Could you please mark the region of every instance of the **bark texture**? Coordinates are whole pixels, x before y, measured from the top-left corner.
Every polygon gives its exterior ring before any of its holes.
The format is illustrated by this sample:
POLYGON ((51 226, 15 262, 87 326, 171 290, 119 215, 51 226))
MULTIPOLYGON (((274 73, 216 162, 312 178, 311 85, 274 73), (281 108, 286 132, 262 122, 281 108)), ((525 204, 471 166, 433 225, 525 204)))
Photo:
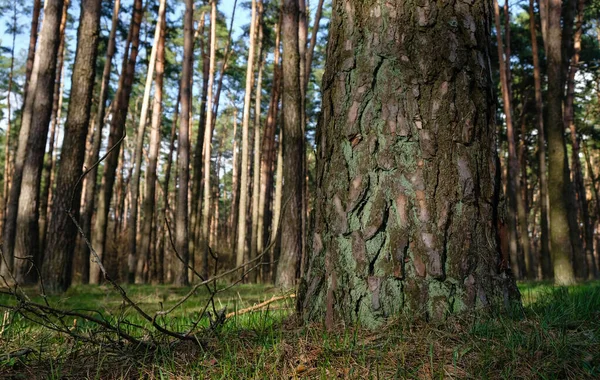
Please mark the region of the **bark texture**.
MULTIPOLYGON (((107 150, 113 149, 121 140, 123 136, 135 71, 135 67, 138 53, 140 28, 143 14, 143 0, 135 0, 132 10, 132 15, 128 38, 128 43, 124 54, 121 73, 114 105, 107 150)), ((105 248, 109 209, 114 189, 115 174, 119 159, 119 150, 117 147, 105 160, 101 191, 98 198, 98 204, 92 241, 93 246, 101 260, 103 259, 105 248)), ((90 267, 90 283, 97 284, 100 280, 100 274, 99 267, 92 262, 96 261, 92 257, 90 267)))
POLYGON ((78 30, 78 42, 72 78, 71 97, 65 125, 65 133, 61 153, 57 178, 55 197, 52 204, 51 218, 48 230, 48 239, 42 269, 42 273, 46 288, 52 291, 65 291, 71 284, 71 269, 77 234, 77 230, 68 213, 78 219, 80 207, 81 185, 80 179, 85 155, 85 141, 88 131, 94 83, 101 10, 101 0, 83 0, 81 4, 80 24, 78 30))
POLYGON ((569 174, 567 166, 567 154, 565 142, 562 106, 563 89, 561 31, 561 12, 562 0, 547 0, 547 32, 545 38, 547 60, 548 90, 546 125, 548 144, 548 187, 550 211, 550 230, 552 259, 555 279, 556 284, 565 285, 572 284, 575 280, 571 257, 572 250, 568 212, 571 188, 569 174))
MULTIPOLYGON (((18 199, 18 214, 16 218, 15 245, 14 256, 31 259, 36 265, 40 263, 39 238, 39 195, 40 185, 46 141, 52 110, 58 50, 60 39, 60 25, 63 7, 63 0, 49 0, 46 4, 46 9, 40 37, 40 42, 36 55, 23 116, 21 129, 28 130, 28 135, 23 163, 21 168, 22 172, 20 191, 14 193, 11 188, 11 198, 18 199)), ((21 283, 35 280, 35 271, 28 271, 31 264, 29 260, 21 259, 15 262, 14 272, 16 280, 21 283)))
POLYGON ((478 309, 502 310, 518 300, 518 291, 511 276, 501 271, 494 216, 496 187, 494 179, 496 174, 493 89, 489 61, 491 2, 373 1, 356 3, 334 0, 323 86, 323 112, 318 126, 317 187, 314 234, 305 280, 301 286, 298 307, 305 320, 325 321, 328 326, 341 321, 375 327, 389 317, 404 311, 433 320, 442 320, 451 314, 478 309))
POLYGON ((175 245, 179 256, 175 266, 177 268, 174 277, 174 284, 180 286, 186 286, 189 284, 188 271, 189 251, 188 208, 189 165, 190 147, 189 136, 191 97, 191 85, 193 54, 193 0, 186 0, 185 5, 186 5, 184 17, 184 48, 183 67, 181 81, 181 119, 179 127, 179 135, 177 161, 177 169, 179 186, 177 192, 176 216, 175 245))
POLYGON ((282 57, 283 83, 282 101, 283 121, 283 159, 285 163, 283 167, 283 196, 281 248, 276 277, 276 285, 283 288, 291 288, 295 285, 302 253, 303 220, 304 160, 303 108, 300 69, 299 31, 299 14, 300 10, 298 0, 284 0, 282 12, 282 37, 283 53, 282 57))

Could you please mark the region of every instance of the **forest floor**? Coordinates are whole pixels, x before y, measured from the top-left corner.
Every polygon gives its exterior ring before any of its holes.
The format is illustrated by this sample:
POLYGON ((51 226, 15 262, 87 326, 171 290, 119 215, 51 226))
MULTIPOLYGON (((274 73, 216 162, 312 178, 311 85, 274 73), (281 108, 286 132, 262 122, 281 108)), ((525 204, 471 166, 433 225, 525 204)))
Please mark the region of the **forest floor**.
MULTIPOLYGON (((254 311, 232 316, 216 329, 205 328, 200 347, 190 342, 162 344, 153 349, 111 342, 105 329, 83 321, 71 322, 70 331, 96 341, 85 342, 64 332, 56 332, 26 319, 13 311, 5 314, 0 330, 0 378, 28 379, 39 378, 152 379, 207 378, 371 378, 375 379, 404 378, 430 379, 437 378, 516 379, 548 378, 565 379, 600 378, 600 282, 591 282, 567 288, 555 288, 546 283, 520 283, 525 313, 521 318, 500 317, 494 320, 476 317, 451 320, 441 327, 400 317, 375 332, 357 328, 328 331, 319 326, 300 326, 293 321, 294 299, 285 298, 254 311)), ((121 297, 109 286, 76 286, 61 297, 49 297, 48 302, 53 308, 85 312, 96 311, 100 319, 127 321, 133 331, 143 331, 145 321, 130 307, 124 307, 121 297)), ((216 310, 227 305, 227 312, 243 310, 282 294, 272 287, 257 285, 240 285, 215 295, 216 310)), ((170 307, 189 290, 165 286, 131 286, 125 288, 129 297, 150 314, 170 307)), ((174 331, 186 331, 205 307, 208 293, 204 289, 167 317, 162 324, 174 331)), ((15 304, 6 296, 0 296, 0 304, 15 304)), ((39 297, 31 301, 45 302, 39 297)), ((208 321, 202 321, 201 325, 208 326, 208 321)), ((142 341, 150 337, 138 336, 142 341)))

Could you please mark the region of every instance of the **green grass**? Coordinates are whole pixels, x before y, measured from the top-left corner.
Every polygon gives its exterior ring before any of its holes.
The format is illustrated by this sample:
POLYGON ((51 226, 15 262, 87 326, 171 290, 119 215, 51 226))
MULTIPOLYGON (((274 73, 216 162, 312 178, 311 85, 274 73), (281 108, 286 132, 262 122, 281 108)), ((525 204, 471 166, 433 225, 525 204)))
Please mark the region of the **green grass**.
MULTIPOLYGON (((555 288, 546 283, 520 283, 526 315, 519 320, 506 317, 492 319, 473 316, 450 320, 444 326, 436 326, 404 317, 398 318, 377 331, 368 331, 357 327, 328 331, 319 325, 300 326, 290 317, 294 304, 292 299, 270 304, 268 308, 228 319, 220 329, 200 334, 203 344, 200 348, 190 342, 159 345, 157 350, 135 349, 130 345, 119 347, 113 344, 95 345, 79 341, 63 333, 57 333, 34 324, 13 313, 0 338, 0 354, 26 348, 34 351, 23 358, 0 358, 0 378, 155 378, 159 379, 190 378, 240 379, 245 378, 397 378, 438 379, 447 378, 504 379, 567 379, 600 378, 600 283, 594 282, 566 288, 555 288)), ((63 297, 49 297, 50 305, 64 309, 100 310, 108 319, 126 318, 129 322, 143 326, 148 324, 130 308, 123 308, 121 299, 110 287, 74 287, 63 297)), ((215 299, 217 309, 226 306, 228 312, 242 309, 281 294, 271 286, 241 285, 218 294, 215 299)), ((174 304, 188 290, 164 286, 134 286, 126 288, 128 295, 150 314, 174 304)), ((187 331, 204 307, 208 292, 202 290, 164 320, 164 325, 178 331, 187 331)), ((91 324, 78 321, 75 331, 101 337, 101 330, 91 324)), ((0 304, 11 303, 7 296, 0 296, 0 304)), ((131 328, 132 334, 143 330, 131 328)))

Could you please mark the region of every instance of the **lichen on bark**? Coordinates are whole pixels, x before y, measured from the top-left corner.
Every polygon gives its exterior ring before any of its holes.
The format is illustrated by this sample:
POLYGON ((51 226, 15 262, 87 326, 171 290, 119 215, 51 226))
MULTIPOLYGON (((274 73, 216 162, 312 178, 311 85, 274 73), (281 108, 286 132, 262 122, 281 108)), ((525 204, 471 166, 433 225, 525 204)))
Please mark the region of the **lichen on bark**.
POLYGON ((479 308, 498 309, 519 298, 513 279, 500 271, 494 218, 495 162, 494 100, 489 60, 491 5, 489 1, 372 0, 366 1, 334 0, 323 85, 323 108, 318 127, 317 196, 311 251, 298 302, 299 311, 305 320, 324 320, 328 325, 341 321, 375 327, 390 317, 406 311, 433 320, 443 320, 449 315, 479 308))

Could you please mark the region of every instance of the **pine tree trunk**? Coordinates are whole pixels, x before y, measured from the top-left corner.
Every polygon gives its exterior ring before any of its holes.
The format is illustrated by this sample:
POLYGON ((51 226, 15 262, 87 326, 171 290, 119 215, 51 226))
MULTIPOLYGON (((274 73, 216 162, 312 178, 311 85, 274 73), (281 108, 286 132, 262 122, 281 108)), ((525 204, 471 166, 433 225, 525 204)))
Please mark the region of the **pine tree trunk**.
POLYGON ((239 159, 237 141, 237 132, 238 128, 237 115, 237 109, 233 104, 233 124, 232 167, 232 195, 230 209, 229 225, 230 235, 230 243, 229 245, 233 256, 236 253, 235 246, 237 235, 237 230, 239 195, 239 159))
MULTIPOLYGON (((98 107, 94 123, 95 127, 93 131, 92 144, 91 150, 86 167, 91 169, 86 178, 84 197, 84 208, 81 217, 81 224, 84 234, 89 238, 92 226, 92 218, 95 207, 98 168, 95 164, 99 158, 102 136, 102 132, 105 122, 106 106, 109 90, 110 75, 112 68, 112 62, 116 49, 116 36, 118 19, 120 7, 120 0, 115 0, 114 5, 111 23, 111 30, 109 36, 105 62, 100 87, 100 93, 98 97, 98 107)), ((79 245, 78 250, 81 256, 81 281, 84 285, 89 282, 90 264, 90 252, 88 247, 83 239, 79 239, 79 245)))
MULTIPOLYGON (((107 150, 111 151, 104 163, 104 170, 102 180, 102 187, 99 193, 92 244, 100 259, 103 260, 105 250, 108 216, 113 193, 113 187, 115 180, 115 172, 119 159, 118 148, 112 151, 116 145, 120 144, 124 131, 133 81, 135 74, 135 68, 139 47, 139 41, 140 27, 143 15, 143 7, 142 0, 135 0, 132 10, 132 15, 128 38, 128 45, 125 50, 119 84, 115 98, 115 104, 111 121, 109 138, 107 150)), ((98 284, 100 280, 100 273, 99 268, 94 262, 96 258, 91 258, 90 271, 90 283, 98 284)))
POLYGON ((165 0, 161 0, 158 12, 158 19, 155 28, 154 38, 150 57, 148 65, 148 69, 145 86, 135 144, 133 159, 134 159, 132 176, 130 182, 130 196, 132 206, 128 222, 129 226, 127 239, 128 243, 128 282, 139 284, 143 283, 143 271, 147 250, 140 254, 137 254, 137 229, 138 209, 137 205, 139 200, 141 168, 142 160, 144 138, 149 110, 150 96, 157 57, 157 52, 161 36, 161 27, 166 9, 165 0))
MULTIPOLYGON (((277 149, 277 157, 275 191, 273 202, 273 213, 271 235, 271 242, 275 242, 280 235, 280 223, 282 207, 283 183, 283 128, 280 128, 279 141, 277 149)), ((269 280, 274 283, 276 280, 276 271, 277 267, 275 264, 278 260, 280 250, 276 243, 274 244, 269 253, 269 280)), ((280 238, 278 242, 282 242, 280 238)))
POLYGON ((544 125, 541 78, 537 38, 537 30, 535 22, 534 10, 534 0, 530 0, 529 7, 530 26, 534 72, 534 78, 536 109, 538 139, 539 171, 538 175, 540 180, 540 189, 541 217, 540 221, 541 237, 541 249, 542 271, 543 278, 547 279, 553 276, 549 242, 550 242, 548 211, 548 204, 546 164, 546 143, 544 125))
POLYGON ((60 42, 57 59, 56 80, 54 86, 54 94, 50 129, 48 141, 48 152, 44 164, 42 173, 39 214, 40 238, 40 251, 43 252, 46 244, 47 221, 52 216, 49 214, 51 206, 52 186, 54 182, 54 173, 56 157, 54 153, 56 142, 56 130, 61 118, 63 98, 64 80, 65 37, 65 31, 70 1, 65 0, 64 3, 60 27, 60 42))
MULTIPOLYGON (((23 107, 25 107, 28 91, 34 65, 34 60, 36 52, 36 48, 38 37, 38 32, 41 9, 42 4, 41 0, 33 0, 33 8, 29 43, 27 60, 26 67, 26 78, 23 95, 23 107)), ((44 6, 48 3, 44 0, 44 6)))
MULTIPOLYGON (((272 202, 273 184, 273 164, 276 160, 275 139, 278 112, 281 89, 280 43, 281 17, 281 13, 279 19, 275 32, 275 41, 273 79, 270 102, 266 120, 262 144, 262 155, 260 173, 259 218, 258 222, 257 251, 262 254, 265 246, 264 242, 269 240, 269 236, 267 233, 272 226, 271 221, 270 206, 272 202)), ((271 276, 270 265, 263 265, 263 281, 272 280, 271 276)), ((266 255, 263 260, 264 264, 269 264, 269 256, 266 255)))
MULTIPOLYGON (((150 137, 148 157, 148 165, 146 173, 146 196, 142 208, 142 220, 140 248, 138 258, 138 274, 139 272, 139 257, 149 257, 153 221, 156 216, 155 210, 156 198, 156 188, 159 184, 157 178, 157 166, 161 140, 162 106, 165 59, 165 38, 166 28, 165 15, 165 0, 161 0, 159 11, 160 32, 159 39, 156 44, 157 48, 156 63, 156 78, 153 105, 150 137)), ((159 273, 158 256, 152 272, 152 279, 162 284, 162 277, 159 273)), ((157 239, 158 231, 155 227, 154 232, 155 242, 157 239)))
POLYGON ((72 78, 71 97, 65 125, 65 132, 61 154, 56 186, 56 193, 52 206, 51 218, 48 230, 48 241, 42 268, 42 273, 47 291, 65 291, 71 284, 72 265, 77 233, 77 229, 71 218, 78 220, 80 208, 81 184, 80 179, 85 156, 85 141, 87 134, 90 117, 95 75, 102 0, 82 0, 81 9, 77 48, 72 78))
POLYGON ((249 174, 248 170, 249 154, 249 140, 250 106, 252 93, 254 70, 254 62, 256 35, 257 0, 252 0, 251 21, 249 47, 247 65, 244 103, 242 127, 242 147, 241 160, 240 181, 239 202, 237 224, 236 266, 242 265, 244 261, 246 248, 247 219, 247 212, 249 203, 248 198, 248 194, 249 174))
POLYGON ((457 2, 452 6, 439 2, 428 2, 424 8, 407 1, 352 3, 334 0, 327 61, 323 81, 323 110, 317 133, 317 187, 313 246, 305 278, 299 292, 298 307, 306 321, 325 321, 328 328, 342 321, 372 328, 403 312, 439 322, 450 315, 482 309, 492 312, 504 310, 519 302, 513 277, 499 270, 500 256, 495 241, 496 173, 493 84, 490 76, 489 53, 492 10, 490 2, 457 2))
POLYGON ((563 87, 562 82, 561 9, 562 2, 558 0, 548 0, 547 19, 547 34, 545 38, 547 60, 548 90, 546 126, 548 145, 548 186, 550 213, 551 250, 555 280, 555 284, 562 285, 573 284, 575 280, 571 256, 571 231, 568 214, 569 202, 569 196, 571 189, 567 166, 567 154, 563 132, 562 99, 563 87))
MULTIPOLYGON (((0 205, 0 231, 3 231, 5 222, 5 214, 8 200, 10 180, 12 169, 11 141, 12 121, 12 108, 11 99, 13 83, 16 39, 18 28, 18 17, 17 4, 13 4, 12 11, 12 39, 10 63, 6 100, 7 102, 7 124, 5 134, 4 159, 2 203, 0 205)), ((0 273, 2 273, 2 268, 5 264, 3 259, 0 263, 0 273)))
MULTIPOLYGON (((494 8, 496 32, 502 89, 503 102, 508 143, 508 156, 507 175, 508 181, 507 186, 507 190, 509 201, 509 227, 515 231, 511 231, 510 254, 511 260, 517 257, 517 262, 512 262, 512 267, 518 269, 515 273, 516 278, 527 278, 531 277, 531 266, 529 260, 529 236, 527 228, 527 216, 523 198, 520 197, 521 189, 519 178, 519 168, 516 145, 514 128, 512 118, 512 99, 508 74, 510 71, 510 50, 503 47, 498 0, 493 0, 494 4, 494 8), (518 236, 521 238, 522 243, 521 247, 523 256, 519 257, 517 240, 512 239, 518 236), (517 235, 516 230, 518 226, 519 234, 517 235), (523 260, 525 265, 520 265, 523 260)), ((505 30, 508 44, 509 38, 509 29, 505 30)))
POLYGON ((570 130, 570 134, 572 146, 572 157, 571 157, 573 176, 573 183, 578 203, 578 209, 581 210, 581 220, 583 224, 583 235, 585 238, 585 250, 581 253, 585 256, 575 257, 575 267, 577 276, 582 279, 593 278, 596 271, 593 258, 593 247, 594 241, 592 224, 590 220, 586 195, 581 164, 579 156, 580 151, 579 144, 574 117, 575 79, 579 66, 581 47, 582 28, 585 8, 585 0, 578 0, 578 11, 573 44, 574 48, 567 77, 567 89, 564 110, 564 128, 570 130))
POLYGON ((283 72, 283 92, 282 96, 283 106, 283 159, 285 163, 283 170, 283 197, 284 203, 282 211, 283 215, 281 241, 281 252, 277 268, 276 285, 282 288, 291 288, 295 286, 300 261, 302 254, 303 219, 304 177, 304 146, 302 97, 300 68, 299 39, 298 33, 299 23, 299 9, 298 0, 284 0, 282 12, 283 72))
POLYGON ((177 160, 177 169, 179 186, 177 190, 176 218, 175 235, 175 244, 179 260, 177 261, 174 282, 175 286, 185 286, 189 285, 188 272, 189 253, 188 212, 189 161, 190 147, 189 137, 191 102, 191 86, 193 55, 193 0, 185 0, 184 31, 184 50, 183 65, 181 81, 181 119, 179 127, 179 138, 177 160))
POLYGON ((211 197, 212 190, 211 185, 211 167, 213 123, 213 94, 215 71, 217 38, 216 33, 217 11, 217 5, 216 0, 211 0, 211 7, 210 49, 209 58, 209 64, 206 105, 207 111, 205 119, 206 122, 204 130, 204 166, 203 171, 204 179, 203 190, 201 238, 202 265, 201 272, 204 278, 208 279, 208 261, 209 245, 211 197))
MULTIPOLYGON (((28 132, 25 155, 21 165, 22 177, 20 191, 16 193, 11 192, 11 198, 18 199, 18 213, 16 220, 14 257, 29 258, 15 261, 14 269, 16 281, 20 283, 36 281, 36 271, 29 270, 32 262, 39 267, 41 256, 39 244, 39 196, 41 176, 44 155, 52 109, 54 84, 56 71, 58 49, 60 42, 60 25, 63 6, 63 0, 48 0, 40 36, 40 43, 35 56, 33 70, 28 92, 27 103, 24 109, 21 129, 28 132)), ((16 187, 17 180, 12 185, 16 187)))
MULTIPOLYGON (((263 1, 259 0, 258 5, 257 27, 258 29, 258 43, 257 68, 258 72, 256 84, 255 95, 254 128, 254 147, 253 162, 252 205, 251 237, 250 252, 250 260, 255 259, 260 252, 258 250, 258 236, 260 189, 261 135, 260 127, 261 123, 262 95, 262 85, 264 64, 263 51, 263 30, 262 26, 263 8, 263 1)), ((254 284, 257 280, 260 272, 258 269, 251 272, 248 279, 254 284)))

